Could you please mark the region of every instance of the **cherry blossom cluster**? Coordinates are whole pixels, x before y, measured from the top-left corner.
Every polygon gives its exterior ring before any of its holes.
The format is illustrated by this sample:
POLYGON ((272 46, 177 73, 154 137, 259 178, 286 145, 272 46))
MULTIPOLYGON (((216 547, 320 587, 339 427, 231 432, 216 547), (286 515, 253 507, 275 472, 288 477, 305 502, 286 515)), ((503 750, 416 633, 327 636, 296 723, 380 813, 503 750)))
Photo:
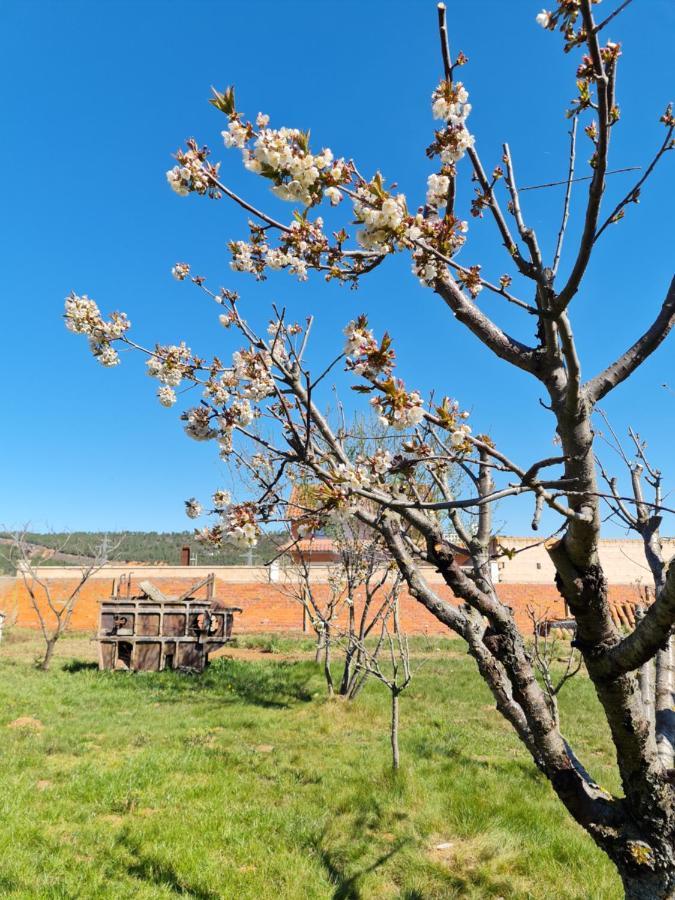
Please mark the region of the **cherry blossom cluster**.
POLYGON ((468 290, 472 297, 476 297, 483 288, 482 280, 480 275, 481 265, 475 265, 461 270, 457 274, 457 280, 462 286, 468 290))
POLYGON ((455 125, 464 123, 471 110, 471 106, 468 102, 468 93, 462 82, 454 82, 446 80, 442 80, 432 94, 432 113, 434 118, 455 125))
POLYGON ((356 374, 369 379, 373 379, 382 374, 389 375, 394 367, 395 352, 391 346, 391 340, 386 332, 383 336, 382 342, 378 343, 368 325, 367 317, 363 315, 350 322, 343 331, 347 340, 343 351, 347 357, 347 368, 356 374))
POLYGON ((278 270, 285 269, 302 281, 306 281, 308 276, 308 268, 319 268, 322 264, 322 256, 326 253, 326 265, 331 266, 331 256, 335 259, 340 255, 336 247, 331 250, 328 240, 322 231, 324 221, 319 216, 313 223, 303 216, 296 215, 287 230, 282 232, 278 246, 270 246, 267 241, 267 231, 249 222, 251 237, 250 242, 238 241, 230 242, 229 248, 232 255, 231 268, 236 271, 254 274, 257 280, 265 280, 265 269, 278 270))
POLYGON ((428 177, 427 186, 426 202, 427 206, 433 209, 438 209, 446 205, 450 184, 450 177, 446 174, 442 174, 433 173, 428 177))
POLYGON ((334 467, 333 476, 337 482, 345 485, 354 490, 364 489, 370 487, 372 480, 372 475, 362 463, 358 462, 356 464, 340 463, 334 467))
POLYGON ((368 458, 368 462, 374 474, 379 475, 385 475, 391 468, 393 460, 392 454, 387 450, 383 448, 379 448, 368 458))
POLYGON ((440 119, 446 122, 446 128, 436 132, 434 141, 427 150, 427 154, 430 158, 438 155, 443 163, 453 167, 465 154, 466 150, 474 145, 475 139, 466 127, 466 120, 471 110, 471 106, 468 102, 468 92, 462 83, 443 79, 432 94, 432 113, 435 119, 440 119))
POLYGON ((185 501, 185 511, 187 516, 191 519, 197 519, 202 515, 203 509, 201 503, 196 498, 192 497, 185 501))
POLYGON ((236 427, 246 427, 252 422, 256 415, 256 411, 251 405, 248 399, 237 399, 232 402, 229 407, 223 410, 219 417, 218 422, 223 432, 229 432, 236 427))
POLYGON ((86 295, 80 296, 72 293, 65 299, 65 311, 64 315, 66 326, 71 332, 88 336, 90 350, 94 356, 102 365, 109 367, 117 365, 120 361, 118 353, 112 346, 112 342, 121 339, 131 325, 125 313, 113 312, 109 320, 104 320, 96 303, 86 295))
POLYGON ((452 448, 457 451, 467 452, 471 452, 473 446, 468 439, 471 433, 471 429, 469 425, 465 423, 460 423, 451 434, 450 438, 452 448))
MULTIPOLYGON (((558 0, 555 9, 551 10, 543 9, 536 15, 535 20, 538 25, 546 30, 554 31, 558 29, 565 38, 564 50, 566 53, 587 40, 586 30, 583 24, 575 31, 575 27, 581 12, 581 5, 580 0, 558 0)), ((610 61, 606 48, 602 55, 606 64, 610 61)), ((610 49, 608 54, 612 55, 614 51, 610 49)), ((601 0, 594 0, 595 3, 601 0)))
POLYGON ((270 354, 251 349, 236 351, 233 355, 233 374, 239 384, 239 391, 242 396, 253 401, 260 401, 274 392, 274 382, 271 372, 272 360, 270 354))
POLYGON ((379 391, 381 396, 373 397, 370 401, 382 424, 401 430, 417 425, 424 418, 423 401, 420 394, 415 391, 407 392, 403 380, 392 377, 395 355, 389 336, 385 333, 380 344, 375 338, 365 315, 361 315, 346 326, 344 333, 347 339, 344 350, 347 357, 346 369, 371 381, 371 386, 357 389, 364 392, 379 391), (379 380, 379 376, 386 376, 379 380))
POLYGON ((231 502, 231 496, 229 492, 223 489, 217 489, 212 496, 213 504, 215 509, 220 511, 226 508, 231 502))
POLYGON ((212 427, 212 423, 214 415, 208 407, 204 406, 199 406, 187 410, 181 415, 181 419, 186 423, 184 427, 186 434, 194 440, 202 442, 216 438, 218 434, 217 430, 212 427))
POLYGON ((366 249, 386 253, 391 252, 399 246, 409 246, 410 240, 408 229, 412 223, 407 208, 405 195, 401 194, 394 195, 384 189, 382 176, 378 173, 371 182, 360 185, 354 195, 354 210, 356 222, 364 226, 356 235, 358 242, 366 249))
POLYGON ((225 405, 229 399, 231 390, 236 386, 236 377, 232 371, 229 370, 222 373, 213 373, 205 384, 203 393, 205 398, 216 405, 221 406, 225 405))
POLYGON ((459 452, 469 452, 474 448, 468 439, 472 429, 465 423, 470 414, 466 411, 460 411, 459 403, 445 396, 441 403, 435 407, 434 411, 439 423, 450 434, 452 449, 459 452))
MULTIPOLYGON (((255 123, 245 121, 236 108, 233 89, 215 93, 211 102, 229 118, 223 137, 226 146, 241 149, 245 168, 273 181, 272 190, 279 197, 306 206, 304 214, 296 212, 289 227, 271 223, 259 225, 249 221, 250 239, 229 242, 232 270, 252 274, 259 280, 265 279, 267 270, 287 270, 301 281, 307 280, 309 269, 325 271, 327 280, 334 278, 356 284, 360 275, 368 269, 368 257, 342 248, 349 235, 343 230, 336 232, 334 244, 324 235, 322 218, 310 222, 306 211, 325 197, 336 205, 346 193, 352 198, 357 231, 356 238, 363 250, 382 255, 404 249, 413 251, 413 271, 423 284, 431 286, 445 271, 445 260, 454 254, 465 241, 466 224, 447 214, 440 220, 438 211, 446 204, 456 163, 474 140, 464 125, 471 108, 463 83, 443 80, 431 96, 434 116, 446 122, 427 154, 440 156, 444 168, 429 177, 425 208, 412 215, 408 209, 405 195, 385 188, 379 172, 369 182, 362 179, 352 164, 342 159, 335 160, 329 148, 315 154, 310 150, 308 134, 292 128, 269 129, 269 117, 259 114, 255 123), (270 242, 270 224, 280 233, 277 243, 270 242)), ((178 165, 167 174, 172 187, 181 195, 194 191, 218 196, 218 168, 207 161, 209 150, 189 140, 186 151, 177 153, 178 165)), ((188 264, 178 262, 171 271, 179 281, 189 277, 188 264)))
POLYGON ((225 538, 245 547, 254 547, 257 543, 261 530, 257 520, 257 509, 255 504, 250 502, 230 505, 223 517, 223 529, 225 538))
POLYGON ((370 402, 381 423, 400 431, 416 426, 424 419, 423 399, 417 391, 407 391, 404 383, 401 379, 390 377, 386 381, 378 383, 378 388, 382 391, 381 395, 373 397, 370 402))
POLYGON ((241 149, 244 166, 250 171, 269 179, 273 182, 272 191, 280 199, 310 207, 318 204, 325 197, 335 206, 343 199, 339 186, 351 182, 353 167, 343 159, 335 159, 330 148, 324 148, 317 154, 312 153, 309 146, 309 133, 293 128, 284 127, 277 129, 269 128, 269 116, 259 113, 254 126, 251 122, 244 122, 240 113, 235 109, 234 90, 230 87, 223 93, 216 92, 212 103, 228 116, 228 128, 221 133, 226 147, 241 149))
POLYGON ((257 474, 266 477, 270 475, 274 472, 274 463, 268 454, 262 453, 254 453, 250 458, 250 465, 257 474))
POLYGON ((157 379, 161 385, 157 393, 158 399, 163 406, 170 407, 176 403, 176 395, 174 389, 179 386, 184 379, 190 379, 194 375, 197 361, 193 359, 190 348, 182 341, 179 345, 156 346, 154 351, 147 361, 146 370, 149 376, 157 379))
POLYGON ((469 223, 447 214, 443 218, 433 215, 425 217, 420 223, 419 232, 416 245, 412 253, 412 271, 423 286, 433 286, 436 280, 446 274, 446 264, 444 260, 453 257, 465 242, 469 223))
POLYGON ((171 271, 174 278, 179 281, 183 281, 189 276, 190 272, 190 268, 189 264, 181 262, 177 262, 174 266, 171 271))
MULTIPOLYGON (((231 504, 229 494, 225 491, 217 491, 213 496, 215 508, 212 512, 219 516, 219 521, 212 525, 201 528, 195 534, 196 539, 202 543, 209 544, 215 547, 221 547, 227 543, 234 543, 242 547, 254 547, 257 543, 261 530, 257 520, 257 509, 254 503, 248 502, 237 504, 231 504)), ((187 515, 191 518, 198 518, 202 513, 202 507, 199 502, 192 498, 185 503, 187 515)))
POLYGON ((546 30, 555 31, 557 27, 565 38, 565 53, 585 40, 586 34, 583 25, 576 33, 574 28, 580 13, 580 0, 558 0, 556 8, 550 11, 544 8, 536 15, 535 20, 538 25, 546 30))
POLYGON ((391 453, 384 448, 378 448, 373 454, 368 456, 362 455, 358 456, 354 463, 339 463, 333 467, 332 477, 340 484, 347 487, 351 490, 367 489, 375 484, 383 484, 383 478, 391 469, 394 459, 391 453))
POLYGON ((210 151, 205 147, 199 148, 194 140, 190 139, 187 143, 187 151, 179 150, 175 155, 178 164, 166 172, 167 180, 172 190, 180 196, 187 196, 190 192, 195 192, 201 195, 207 194, 217 200, 221 195, 214 182, 218 175, 219 164, 213 165, 206 160, 210 151))

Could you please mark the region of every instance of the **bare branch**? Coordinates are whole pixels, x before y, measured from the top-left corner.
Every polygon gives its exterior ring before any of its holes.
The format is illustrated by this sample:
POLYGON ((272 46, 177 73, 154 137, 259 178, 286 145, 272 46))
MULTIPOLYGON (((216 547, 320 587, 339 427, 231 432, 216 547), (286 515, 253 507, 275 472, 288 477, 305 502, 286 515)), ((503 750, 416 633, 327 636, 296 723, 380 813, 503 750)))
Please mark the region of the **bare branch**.
POLYGON ((638 202, 640 190, 642 186, 648 178, 661 158, 668 150, 672 148, 672 140, 675 127, 669 127, 665 138, 652 161, 645 171, 643 175, 623 198, 615 207, 603 224, 599 227, 593 239, 594 244, 606 229, 612 224, 618 221, 620 213, 629 202, 638 202))
POLYGON ((563 212, 561 224, 558 236, 552 266, 553 276, 557 273, 563 246, 564 237, 567 226, 569 215, 572 184, 574 180, 575 155, 576 145, 576 135, 578 119, 575 115, 572 122, 572 127, 570 131, 570 143, 568 176, 563 208, 563 212))
POLYGON ((633 632, 607 652, 607 667, 610 674, 634 671, 651 659, 670 637, 675 621, 675 561, 671 561, 667 571, 665 585, 633 632))
POLYGON ((657 349, 667 336, 675 323, 675 277, 673 277, 667 294, 660 311, 657 317, 649 328, 621 357, 592 379, 585 384, 584 388, 591 402, 596 403, 627 378, 657 349))

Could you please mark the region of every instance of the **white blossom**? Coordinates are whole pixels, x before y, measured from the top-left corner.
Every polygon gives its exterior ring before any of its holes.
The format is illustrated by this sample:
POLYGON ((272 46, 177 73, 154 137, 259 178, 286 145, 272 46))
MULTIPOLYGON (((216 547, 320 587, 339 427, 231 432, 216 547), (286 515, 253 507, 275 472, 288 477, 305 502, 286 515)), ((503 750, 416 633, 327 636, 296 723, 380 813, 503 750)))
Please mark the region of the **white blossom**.
POLYGON ((387 450, 379 447, 371 457, 369 461, 374 473, 380 475, 386 474, 391 467, 392 461, 392 454, 387 450))
POLYGON ((347 340, 344 347, 344 352, 346 356, 351 357, 359 356, 377 346, 372 330, 360 326, 356 320, 351 320, 344 329, 343 332, 347 340))
POLYGON ((549 27, 551 18, 551 14, 547 10, 543 9, 537 14, 535 19, 536 23, 541 27, 545 29, 549 27))
POLYGON ((427 205, 434 208, 438 208, 446 205, 448 193, 450 185, 450 178, 446 175, 433 173, 428 177, 427 184, 427 190, 426 201, 427 205))
POLYGON ((184 428, 186 434, 194 440, 201 442, 209 440, 217 436, 217 432, 211 427, 211 412, 205 406, 199 406, 185 412, 182 417, 187 423, 184 428))
POLYGON ((240 149, 244 147, 248 138, 248 132, 245 126, 242 126, 240 122, 236 119, 230 119, 228 126, 228 131, 221 131, 225 146, 229 148, 235 147, 240 149))
POLYGON ((451 124, 463 124, 471 111, 471 107, 468 103, 468 92, 461 82, 450 83, 443 81, 432 95, 432 113, 435 119, 441 119, 451 124))
POLYGON ((460 424, 458 428, 451 433, 450 441, 452 446, 455 448, 459 448, 463 446, 471 432, 471 428, 466 424, 460 424))
POLYGON ((406 200, 405 195, 400 194, 378 201, 372 193, 363 187, 357 191, 357 198, 354 202, 354 209, 357 220, 364 224, 364 228, 357 233, 357 240, 366 249, 372 249, 388 252, 396 239, 400 228, 407 214, 406 200))
POLYGON ((95 345, 92 349, 95 357, 103 366, 110 367, 118 365, 120 361, 119 355, 115 349, 108 344, 103 344, 101 345, 95 345))
POLYGON ((333 186, 327 188, 324 192, 325 197, 329 200, 332 206, 337 206, 341 202, 343 198, 343 193, 337 188, 333 186))
POLYGON ((183 281, 188 276, 190 272, 190 268, 189 264, 185 263, 176 263, 171 271, 173 276, 176 280, 183 281))
POLYGON ((166 385, 162 385, 157 392, 157 396, 161 405, 168 408, 172 406, 176 403, 176 395, 174 389, 166 385))
POLYGON ((401 392, 395 401, 391 400, 384 401, 381 397, 375 397, 371 400, 371 404, 378 415, 380 421, 383 425, 390 426, 399 431, 416 426, 424 417, 423 401, 421 396, 416 390, 407 393, 401 392))
POLYGON ((231 243, 230 248, 233 254, 230 266, 234 271, 256 273, 256 269, 252 258, 253 246, 241 240, 231 243))
POLYGON ((185 501, 185 510, 186 514, 189 518, 194 519, 198 518, 202 513, 202 507, 198 500, 194 497, 185 501))
POLYGON ((180 345, 173 345, 157 348, 156 352, 146 362, 147 374, 151 377, 157 378, 162 384, 172 387, 178 386, 187 373, 187 369, 191 356, 191 351, 182 341, 180 345))
POLYGON ((230 504, 231 500, 231 496, 227 490, 220 489, 215 491, 212 498, 215 509, 222 510, 230 504))
POLYGON ((189 169, 182 167, 176 166, 166 172, 167 181, 172 189, 180 196, 187 196, 189 193, 189 169))

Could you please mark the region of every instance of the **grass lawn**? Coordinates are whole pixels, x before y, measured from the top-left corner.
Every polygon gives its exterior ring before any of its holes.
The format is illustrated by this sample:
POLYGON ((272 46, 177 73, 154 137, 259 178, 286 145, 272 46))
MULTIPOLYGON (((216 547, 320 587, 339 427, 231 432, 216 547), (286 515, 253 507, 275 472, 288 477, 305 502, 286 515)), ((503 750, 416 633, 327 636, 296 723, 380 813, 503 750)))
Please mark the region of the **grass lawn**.
MULTIPOLYGON (((0 896, 54 898, 237 898, 310 900, 314 898, 515 898, 599 900, 623 896, 613 868, 565 812, 504 723, 458 641, 416 642, 416 655, 429 658, 401 700, 401 774, 391 776, 388 737, 388 694, 378 683, 370 683, 354 704, 325 700, 322 680, 306 643, 288 639, 240 640, 231 655, 216 659, 205 675, 100 673, 92 667, 93 645, 83 637, 64 639, 49 673, 36 672, 31 663, 40 648, 35 634, 14 630, 0 646, 0 896)), ((599 783, 616 790, 609 740, 588 680, 579 676, 566 689, 561 700, 567 735, 599 783)))

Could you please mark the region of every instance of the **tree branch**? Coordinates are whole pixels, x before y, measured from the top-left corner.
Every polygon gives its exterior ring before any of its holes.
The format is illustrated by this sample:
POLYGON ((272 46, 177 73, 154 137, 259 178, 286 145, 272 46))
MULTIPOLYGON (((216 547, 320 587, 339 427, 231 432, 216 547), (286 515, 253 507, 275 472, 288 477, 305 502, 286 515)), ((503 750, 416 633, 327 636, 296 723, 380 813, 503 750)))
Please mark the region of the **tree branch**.
POLYGON ((675 621, 675 561, 671 561, 666 574, 665 585, 633 632, 612 648, 607 655, 610 674, 618 674, 634 671, 651 659, 666 642, 670 635, 675 621))
POLYGON ((585 390, 590 400, 595 404, 627 378, 656 350, 665 339, 675 323, 675 276, 674 276, 660 311, 657 317, 647 331, 618 359, 603 371, 586 383, 585 390))
POLYGON ((464 296, 455 281, 449 277, 435 280, 434 288, 452 310, 458 320, 468 327, 476 337, 493 351, 496 355, 523 370, 535 374, 537 369, 537 358, 535 349, 516 340, 504 332, 475 305, 464 296))

